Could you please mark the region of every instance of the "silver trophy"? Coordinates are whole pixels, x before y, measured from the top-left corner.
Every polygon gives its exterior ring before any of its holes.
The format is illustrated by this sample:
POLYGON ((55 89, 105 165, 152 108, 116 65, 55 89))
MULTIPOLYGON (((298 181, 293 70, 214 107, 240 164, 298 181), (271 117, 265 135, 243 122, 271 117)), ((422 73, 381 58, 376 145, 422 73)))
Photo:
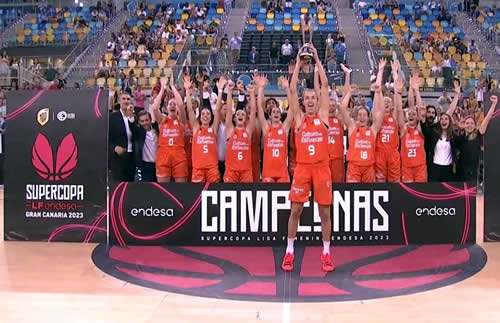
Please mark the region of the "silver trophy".
POLYGON ((314 26, 315 15, 312 16, 306 24, 306 22, 305 15, 301 15, 301 19, 302 39, 304 44, 300 50, 300 59, 304 61, 310 61, 313 57, 314 56, 310 47, 312 43, 312 41, 314 26), (309 41, 306 40, 306 26, 308 26, 309 36, 309 41))

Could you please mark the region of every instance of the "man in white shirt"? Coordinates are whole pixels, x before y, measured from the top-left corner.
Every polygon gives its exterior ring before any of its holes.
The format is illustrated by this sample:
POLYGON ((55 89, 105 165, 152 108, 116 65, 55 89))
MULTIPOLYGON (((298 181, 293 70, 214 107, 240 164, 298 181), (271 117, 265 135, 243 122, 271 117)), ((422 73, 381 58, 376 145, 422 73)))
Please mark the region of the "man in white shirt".
POLYGON ((284 44, 282 45, 281 50, 282 64, 288 65, 292 57, 293 53, 293 46, 290 44, 289 39, 286 39, 284 44))
POLYGON ((235 32, 233 37, 231 38, 229 46, 230 46, 231 56, 231 60, 233 65, 237 64, 240 54, 241 46, 242 42, 242 38, 235 32))

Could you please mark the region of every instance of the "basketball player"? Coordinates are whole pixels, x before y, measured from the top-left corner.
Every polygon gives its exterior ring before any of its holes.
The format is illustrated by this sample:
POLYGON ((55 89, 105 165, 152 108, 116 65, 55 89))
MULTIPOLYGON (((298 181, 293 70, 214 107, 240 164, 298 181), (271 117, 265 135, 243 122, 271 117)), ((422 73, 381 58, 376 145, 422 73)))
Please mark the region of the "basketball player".
POLYGON ((252 152, 251 147, 252 139, 252 134, 255 128, 256 110, 255 94, 253 85, 246 86, 250 96, 250 111, 249 116, 244 108, 237 109, 234 114, 234 126, 233 123, 233 112, 232 91, 234 88, 234 83, 230 82, 227 86, 228 90, 227 97, 226 128, 227 143, 226 154, 226 168, 224 176, 224 182, 229 183, 249 183, 253 182, 252 171, 252 152))
MULTIPOLYGON (((289 112, 284 122, 281 122, 282 109, 277 105, 273 104, 270 111, 270 125, 266 119, 262 104, 264 100, 264 89, 268 82, 267 77, 262 75, 254 75, 254 81, 258 91, 258 96, 257 100, 259 124, 260 124, 264 138, 263 167, 263 177, 262 182, 267 183, 289 183, 290 181, 287 166, 288 140, 288 134, 293 121, 293 113, 289 112)), ((288 80, 282 76, 281 81, 284 88, 288 87, 288 80)))
MULTIPOLYGON (((399 150, 399 129, 398 120, 396 117, 393 105, 392 99, 387 96, 383 98, 384 106, 384 117, 382 126, 377 136, 375 154, 375 172, 377 182, 399 182, 401 177, 401 166, 399 150)), ((392 70, 394 77, 394 82, 396 82, 397 73, 399 72, 400 65, 398 61, 393 61, 391 64, 392 70)))
POLYGON ((381 128, 384 116, 384 105, 382 93, 382 82, 383 70, 386 63, 385 59, 381 59, 377 76, 376 82, 374 86, 375 92, 373 108, 373 123, 370 127, 370 111, 364 106, 358 107, 355 112, 356 120, 351 119, 348 109, 349 101, 356 86, 350 86, 344 94, 340 107, 342 118, 348 130, 349 146, 347 157, 348 165, 346 177, 346 182, 363 183, 371 183, 375 182, 375 171, 374 167, 375 159, 375 139, 377 134, 381 128))
POLYGON ((187 182, 188 176, 188 172, 187 157, 185 149, 185 126, 186 120, 184 104, 182 98, 174 85, 173 76, 170 79, 170 86, 175 98, 168 101, 167 108, 167 115, 163 114, 160 110, 161 101, 166 87, 165 80, 162 78, 160 92, 153 103, 152 108, 156 119, 160 125, 159 138, 156 167, 156 171, 158 182, 169 182, 172 178, 177 182, 187 182))
POLYGON ((409 107, 407 113, 407 123, 404 122, 404 113, 402 107, 401 91, 404 85, 401 80, 395 80, 395 103, 394 101, 400 127, 401 143, 401 166, 402 182, 409 183, 423 183, 427 182, 427 166, 426 159, 425 142, 422 130, 419 122, 421 119, 425 120, 426 109, 418 95, 419 110, 416 109, 413 100, 414 96, 413 91, 414 86, 419 87, 419 79, 418 75, 412 75, 410 79, 410 84, 408 92, 409 107))
MULTIPOLYGON (((220 104, 216 105, 216 109, 213 113, 210 105, 202 106, 199 111, 199 116, 197 120, 192 105, 191 80, 185 80, 184 86, 186 90, 187 109, 190 125, 193 130, 192 157, 193 170, 192 173, 192 183, 213 183, 220 182, 220 175, 218 167, 218 161, 217 138, 219 127, 220 114, 219 109, 220 104)), ((222 99, 222 95, 224 87, 227 82, 224 77, 220 77, 217 84, 219 90, 218 99, 218 104, 222 99)))
POLYGON ((316 49, 311 44, 310 48, 321 79, 321 92, 327 92, 319 98, 314 89, 303 89, 303 104, 305 112, 300 111, 297 90, 298 76, 302 65, 300 51, 290 83, 290 90, 291 96, 290 107, 295 115, 295 121, 292 128, 295 133, 297 156, 297 166, 295 170, 289 196, 291 203, 291 211, 288 224, 288 235, 286 252, 282 264, 282 270, 287 271, 293 270, 294 254, 294 242, 297 232, 299 220, 303 212, 303 204, 308 201, 312 187, 314 194, 314 200, 319 206, 319 213, 321 220, 323 247, 323 251, 320 258, 323 271, 327 272, 332 271, 334 267, 330 254, 331 227, 330 214, 330 207, 332 203, 332 194, 331 177, 329 165, 328 144, 328 118, 329 102, 323 98, 328 97, 328 81, 316 49))
MULTIPOLYGON (((329 138, 329 165, 332 177, 332 183, 343 183, 345 179, 344 150, 344 127, 341 115, 338 108, 339 104, 329 95, 329 126, 328 130, 329 138)), ((345 79, 344 90, 350 88, 350 76, 351 70, 342 64, 341 67, 345 74, 345 79)))

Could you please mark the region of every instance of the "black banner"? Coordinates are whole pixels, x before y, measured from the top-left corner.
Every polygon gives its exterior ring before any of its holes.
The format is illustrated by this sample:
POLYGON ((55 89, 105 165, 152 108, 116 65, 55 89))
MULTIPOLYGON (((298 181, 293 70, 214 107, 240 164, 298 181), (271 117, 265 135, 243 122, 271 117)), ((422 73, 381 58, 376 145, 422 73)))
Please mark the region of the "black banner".
MULTIPOLYGON (((161 244, 176 245, 277 246, 286 244, 287 223, 290 212, 289 184, 220 184, 204 185, 198 184, 118 183, 112 185, 110 193, 110 218, 109 223, 110 243, 122 245, 134 244, 155 245, 161 244)), ((454 243, 459 244, 475 242, 475 188, 463 183, 439 183, 417 184, 388 183, 384 184, 339 184, 334 186, 332 213, 332 244, 337 245, 429 244, 436 243, 454 243)), ((306 203, 300 223, 297 239, 302 244, 321 244, 320 218, 315 204, 306 203)))
POLYGON ((5 216, 4 234, 5 240, 36 240, 40 241, 101 242, 106 238, 106 187, 108 90, 67 90, 63 91, 41 90, 39 91, 13 91, 7 93, 8 111, 7 119, 10 135, 6 136, 5 185, 5 216))
MULTIPOLYGON (((500 152, 498 148, 498 138, 500 138, 500 120, 497 119, 500 115, 500 107, 497 107, 497 111, 493 115, 484 138, 484 225, 485 241, 500 241, 500 180, 500 168, 497 166, 500 159, 500 152)), ((487 93, 484 95, 485 115, 489 111, 491 104, 490 98, 493 93, 487 93)), ((494 94, 500 96, 497 92, 494 94)))

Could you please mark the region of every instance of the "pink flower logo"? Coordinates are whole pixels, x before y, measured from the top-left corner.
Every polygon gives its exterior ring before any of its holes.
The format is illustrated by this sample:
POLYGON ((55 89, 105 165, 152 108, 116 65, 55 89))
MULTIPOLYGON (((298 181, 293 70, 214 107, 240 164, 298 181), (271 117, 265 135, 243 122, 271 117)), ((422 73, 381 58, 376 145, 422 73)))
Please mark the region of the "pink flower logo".
POLYGON ((68 178, 73 173, 78 161, 78 149, 73 134, 70 133, 64 137, 57 149, 57 154, 55 160, 54 159, 52 148, 49 141, 43 134, 39 133, 36 138, 32 150, 32 163, 37 174, 44 179, 51 181, 57 181, 68 178))

